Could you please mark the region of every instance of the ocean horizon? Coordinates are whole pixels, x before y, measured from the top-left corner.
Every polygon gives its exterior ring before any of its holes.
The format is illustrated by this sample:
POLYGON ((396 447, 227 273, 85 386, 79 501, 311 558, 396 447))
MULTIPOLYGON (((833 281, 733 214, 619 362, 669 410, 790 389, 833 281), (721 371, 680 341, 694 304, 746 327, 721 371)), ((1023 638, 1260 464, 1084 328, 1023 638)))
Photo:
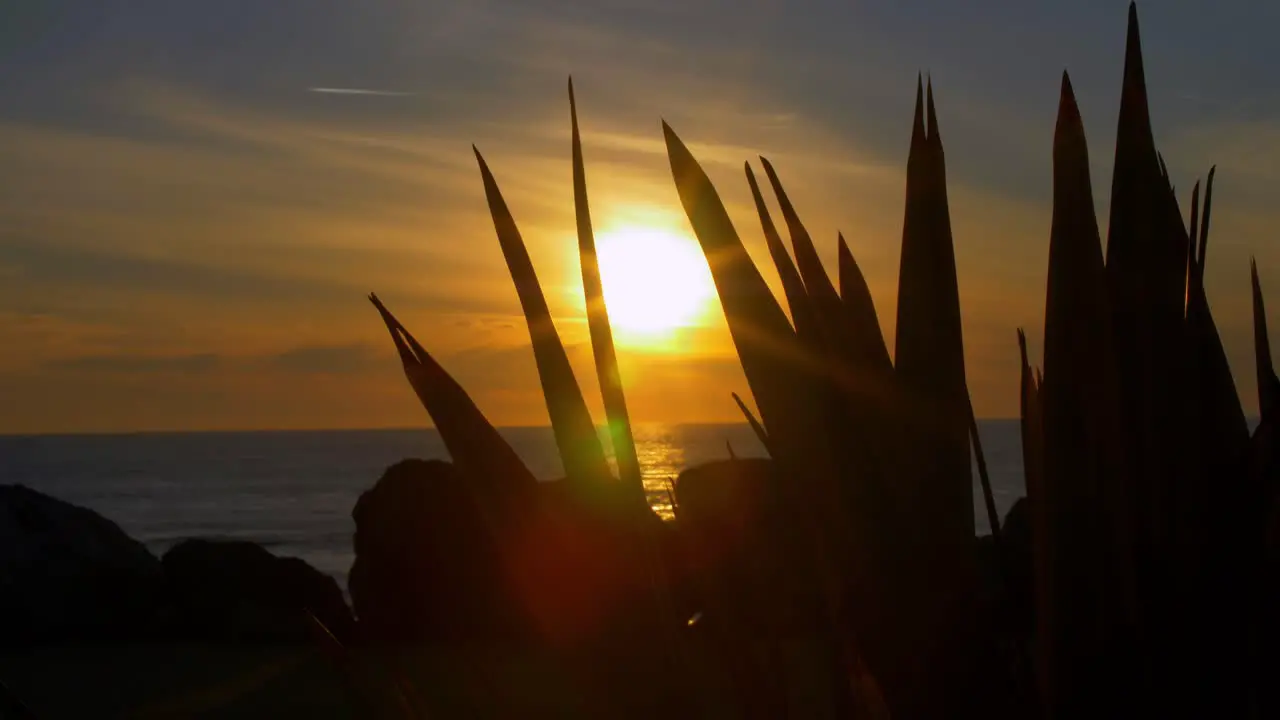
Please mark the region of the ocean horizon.
MULTIPOLYGON (((353 557, 351 511, 361 493, 373 486, 386 467, 405 458, 449 459, 438 432, 430 428, 391 429, 157 431, 0 435, 0 484, 20 484, 103 514, 158 555, 185 538, 204 538, 255 541, 278 555, 300 557, 344 585, 353 557)), ((764 457, 764 450, 746 423, 636 424, 637 448, 650 504, 663 517, 671 516, 667 485, 686 467, 729 457, 729 447, 739 457, 764 457)), ((979 420, 979 431, 999 513, 1003 516, 1023 491, 1019 421, 1015 419, 979 420)), ((518 426, 498 428, 538 479, 551 480, 563 475, 551 427, 518 426)), ((975 520, 981 534, 989 528, 975 472, 975 520)))

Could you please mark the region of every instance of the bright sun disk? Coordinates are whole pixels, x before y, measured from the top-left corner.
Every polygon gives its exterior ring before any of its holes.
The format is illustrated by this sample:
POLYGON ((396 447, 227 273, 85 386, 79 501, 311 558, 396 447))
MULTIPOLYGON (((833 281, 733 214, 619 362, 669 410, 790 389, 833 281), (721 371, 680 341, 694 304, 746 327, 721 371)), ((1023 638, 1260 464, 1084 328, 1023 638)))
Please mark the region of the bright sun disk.
POLYGON ((656 228, 630 226, 600 233, 596 238, 597 254, 606 305, 611 324, 622 340, 650 341, 669 336, 679 328, 691 325, 708 309, 715 292, 707 264, 696 242, 672 231, 656 228))

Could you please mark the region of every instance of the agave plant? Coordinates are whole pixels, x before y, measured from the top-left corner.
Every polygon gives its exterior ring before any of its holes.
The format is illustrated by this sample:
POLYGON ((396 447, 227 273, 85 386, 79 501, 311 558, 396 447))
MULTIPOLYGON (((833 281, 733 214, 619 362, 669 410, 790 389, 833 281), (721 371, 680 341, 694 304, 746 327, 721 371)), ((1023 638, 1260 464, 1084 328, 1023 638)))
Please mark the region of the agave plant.
POLYGON ((1093 207, 1084 131, 1069 79, 1064 75, 1054 150, 1054 205, 1044 334, 1043 379, 1031 380, 1024 354, 1023 421, 1025 470, 1036 530, 1037 633, 1035 654, 1045 706, 1059 716, 1128 711, 1188 711, 1237 717, 1258 709, 1260 657, 1256 646, 1267 514, 1275 491, 1266 478, 1274 464, 1267 441, 1273 421, 1275 378, 1270 365, 1261 295, 1254 272, 1255 321, 1262 425, 1251 436, 1203 287, 1214 172, 1210 170, 1201 213, 1198 182, 1192 194, 1189 222, 1185 225, 1150 127, 1136 10, 1131 6, 1105 261, 1093 207))
POLYGON ((582 646, 597 652, 629 651, 662 675, 679 678, 682 653, 673 634, 687 616, 676 609, 670 584, 662 523, 647 504, 621 382, 596 259, 572 83, 570 87, 575 205, 591 338, 619 476, 615 478, 556 329, 517 225, 483 156, 475 151, 495 228, 530 331, 536 363, 566 477, 558 482, 541 485, 464 391, 374 295, 370 296, 394 340, 408 379, 439 430, 450 455, 472 489, 498 547, 503 548, 514 595, 527 604, 541 639, 555 649, 579 644, 586 632, 582 615, 595 613, 582 604, 609 604, 607 594, 623 606, 602 609, 627 625, 648 629, 598 637, 582 646), (565 602, 568 585, 579 585, 579 603, 565 602), (560 571, 555 579, 539 574, 550 567, 560 571))
MULTIPOLYGON (((1131 6, 1106 256, 1096 220, 1082 120, 1065 73, 1053 150, 1053 206, 1042 372, 1032 369, 1022 332, 1021 425, 1031 533, 1033 627, 1027 636, 997 619, 1009 607, 990 607, 976 553, 972 465, 976 457, 989 522, 999 550, 1000 532, 968 391, 943 145, 932 85, 918 79, 907 171, 895 346, 890 354, 865 280, 843 234, 837 235, 838 283, 833 283, 773 164, 759 158, 791 240, 787 251, 749 163, 744 168, 770 255, 782 283, 786 312, 756 268, 706 173, 670 126, 663 127, 676 192, 705 255, 759 418, 733 396, 770 455, 761 483, 766 509, 753 532, 769 599, 730 590, 717 596, 765 607, 787 621, 732 625, 709 657, 727 666, 746 705, 796 710, 794 686, 822 677, 813 696, 825 715, 914 718, 983 715, 1071 717, 1192 708, 1237 714, 1261 707, 1264 568, 1268 522, 1276 544, 1276 430, 1280 383, 1272 369, 1260 288, 1254 272, 1255 329, 1262 423, 1250 434, 1202 285, 1213 191, 1211 170, 1201 211, 1198 184, 1186 226, 1151 133, 1135 9, 1131 6), (750 659, 762 641, 777 659, 782 647, 804 647, 804 664, 750 659), (1035 679, 1015 672, 1025 655, 1035 679)), ((518 545, 538 527, 553 557, 573 558, 576 524, 619 527, 606 556, 643 581, 630 586, 645 599, 632 610, 652 620, 646 640, 672 673, 687 672, 695 641, 674 598, 679 582, 645 498, 595 254, 576 104, 570 84, 574 202, 591 341, 619 474, 614 477, 515 223, 487 163, 476 153, 491 214, 526 320, 572 503, 552 506, 538 501, 534 477, 462 389, 374 296, 411 383, 482 506, 516 576, 520 574, 518 545)), ((678 694, 685 712, 697 706, 688 694, 678 694)), ((555 615, 554 603, 532 612, 555 615)))

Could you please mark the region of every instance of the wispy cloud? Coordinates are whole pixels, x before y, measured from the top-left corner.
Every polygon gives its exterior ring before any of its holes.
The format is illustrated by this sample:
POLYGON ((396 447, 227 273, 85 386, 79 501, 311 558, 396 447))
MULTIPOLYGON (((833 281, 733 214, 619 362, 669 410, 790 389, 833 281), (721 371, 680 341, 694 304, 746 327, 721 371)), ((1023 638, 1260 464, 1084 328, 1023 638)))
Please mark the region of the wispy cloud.
POLYGON ((366 96, 391 97, 409 97, 416 94, 411 92, 358 88, 322 87, 312 87, 307 90, 313 93, 339 95, 366 96))
POLYGON ((50 360, 44 366, 47 370, 118 374, 147 374, 162 375, 166 373, 194 374, 220 371, 244 373, 266 370, 284 373, 352 375, 367 372, 380 366, 380 362, 391 359, 391 353, 384 347, 363 343, 351 343, 342 345, 300 346, 260 355, 229 355, 218 352, 204 352, 181 354, 141 354, 126 352, 107 354, 78 355, 50 360))
MULTIPOLYGON (((888 339, 893 337, 905 161, 916 70, 932 66, 946 143, 970 382, 980 414, 1016 412, 1014 327, 1040 324, 1049 222, 1051 132, 1060 67, 1069 64, 1087 118, 1103 222, 1124 12, 1085 4, 1029 9, 1005 3, 963 8, 932 0, 908 11, 892 3, 786 5, 775 0, 696 0, 672 6, 629 0, 584 4, 564 0, 404 3, 381 0, 316 16, 302 0, 259 4, 234 28, 214 5, 124 13, 94 32, 42 27, 39 44, 18 45, 0 89, 14 100, 0 111, 0 151, 8 181, 0 200, 0 398, 0 429, 373 425, 424 422, 363 293, 376 289, 499 423, 545 422, 524 320, 493 234, 470 145, 477 143, 503 186, 585 387, 592 386, 573 236, 565 77, 574 75, 594 217, 599 225, 656 222, 685 228, 657 123, 668 119, 707 168, 752 256, 776 283, 741 167, 760 153, 773 160, 829 267, 834 268, 835 230, 843 230, 866 275, 888 339), (233 35, 238 53, 217 53, 233 35)), ((1185 197, 1191 174, 1219 163, 1209 287, 1243 395, 1252 395, 1245 260, 1257 252, 1264 285, 1280 287, 1280 255, 1271 250, 1279 97, 1265 79, 1274 44, 1204 29, 1202 13, 1176 4, 1146 10, 1149 79, 1163 151, 1185 197), (1213 100, 1210 111, 1177 95, 1213 100)), ((633 416, 643 420, 737 419, 728 391, 745 389, 719 316, 715 314, 671 355, 622 353, 633 416)), ((1275 26, 1250 15, 1262 4, 1225 1, 1215 20, 1246 30, 1275 26)))
POLYGON ((105 373, 111 375, 122 373, 157 375, 172 372, 186 374, 206 373, 215 370, 223 361, 222 357, 212 352, 186 355, 170 356, 109 355, 92 355, 59 359, 49 363, 49 367, 60 370, 86 371, 92 373, 105 373))
POLYGON ((366 344, 355 344, 314 346, 293 348, 270 357, 269 362, 273 367, 291 372, 337 374, 363 372, 375 367, 375 363, 385 354, 366 344))

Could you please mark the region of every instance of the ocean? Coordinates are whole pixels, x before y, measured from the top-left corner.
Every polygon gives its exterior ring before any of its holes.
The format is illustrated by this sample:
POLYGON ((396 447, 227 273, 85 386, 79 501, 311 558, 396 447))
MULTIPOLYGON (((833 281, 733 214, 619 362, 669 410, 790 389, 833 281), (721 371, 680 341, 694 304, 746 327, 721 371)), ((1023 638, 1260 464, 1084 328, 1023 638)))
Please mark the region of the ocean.
MULTIPOLYGON (((346 574, 353 560, 351 511, 361 492, 373 485, 387 466, 407 457, 448 459, 443 444, 434 429, 120 434, 116 435, 0 436, 0 484, 23 484, 52 496, 98 511, 159 554, 182 539, 194 537, 251 540, 279 555, 299 557, 346 585, 346 574)), ((637 425, 637 445, 650 501, 659 514, 670 515, 666 483, 687 466, 728 457, 728 445, 740 457, 763 455, 763 450, 747 425, 637 425)), ((1024 491, 1017 420, 989 420, 978 423, 996 501, 1001 517, 1024 491)), ((501 431, 538 478, 550 479, 562 475, 551 428, 506 428, 501 431)), ((988 527, 975 471, 975 515, 981 533, 988 527)))

